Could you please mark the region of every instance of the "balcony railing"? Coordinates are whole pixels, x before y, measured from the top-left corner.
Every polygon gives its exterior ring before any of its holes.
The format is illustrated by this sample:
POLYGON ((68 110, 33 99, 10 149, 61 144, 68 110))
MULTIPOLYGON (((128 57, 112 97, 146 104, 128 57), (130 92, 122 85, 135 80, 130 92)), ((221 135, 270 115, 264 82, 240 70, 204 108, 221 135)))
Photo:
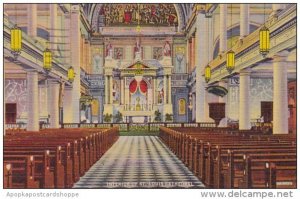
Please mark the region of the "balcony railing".
MULTIPOLYGON (((243 69, 254 65, 267 58, 272 58, 272 56, 279 52, 283 50, 292 48, 296 46, 296 28, 297 20, 296 9, 296 5, 288 7, 283 11, 279 13, 277 17, 270 18, 265 25, 269 28, 270 32, 270 44, 271 48, 269 53, 265 59, 259 52, 259 32, 260 28, 253 32, 241 41, 236 43, 232 48, 235 53, 235 69, 233 73, 238 72, 243 69)), ((225 53, 213 60, 209 64, 212 69, 212 75, 210 83, 217 81, 229 75, 226 69, 226 53, 225 53)))

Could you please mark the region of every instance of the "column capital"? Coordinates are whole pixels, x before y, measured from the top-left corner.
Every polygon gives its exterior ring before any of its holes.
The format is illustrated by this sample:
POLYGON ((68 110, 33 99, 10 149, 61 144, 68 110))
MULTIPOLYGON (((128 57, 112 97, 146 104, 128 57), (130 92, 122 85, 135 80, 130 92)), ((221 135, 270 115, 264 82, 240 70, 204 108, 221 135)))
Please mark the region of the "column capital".
POLYGON ((273 56, 273 62, 282 62, 286 61, 286 60, 288 56, 289 52, 285 50, 286 51, 282 51, 278 53, 273 56))
POLYGON ((247 76, 251 74, 252 70, 250 69, 242 69, 244 70, 240 70, 239 75, 242 76, 247 76))
POLYGON ((47 83, 50 84, 57 84, 61 83, 61 81, 57 79, 51 78, 49 79, 47 79, 47 83))

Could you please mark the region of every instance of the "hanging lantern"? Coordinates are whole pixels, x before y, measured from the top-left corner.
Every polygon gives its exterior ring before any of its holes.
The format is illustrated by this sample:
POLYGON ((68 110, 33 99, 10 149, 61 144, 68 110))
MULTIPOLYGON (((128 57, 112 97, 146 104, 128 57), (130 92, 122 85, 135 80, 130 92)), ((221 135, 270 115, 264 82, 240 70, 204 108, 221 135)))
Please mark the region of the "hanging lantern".
POLYGON ((46 72, 49 72, 51 70, 52 66, 52 53, 47 47, 43 53, 43 67, 46 72))
POLYGON ((74 81, 75 75, 74 69, 71 65, 68 70, 68 81, 72 83, 74 81))
POLYGON ((136 30, 138 32, 142 31, 141 30, 141 26, 139 25, 137 25, 136 30))
POLYGON ((11 43, 10 48, 11 46, 11 51, 15 58, 17 58, 17 56, 21 53, 22 43, 22 32, 20 28, 15 25, 11 30, 11 43))
POLYGON ((208 64, 205 68, 205 80, 207 84, 210 80, 211 78, 211 68, 208 64))
POLYGON ((230 73, 234 70, 235 66, 235 55, 234 51, 231 50, 227 52, 227 63, 226 67, 229 73, 230 73))
POLYGON ((263 26, 260 30, 259 34, 260 36, 260 52, 264 57, 269 53, 270 45, 270 33, 269 29, 265 26, 263 26))

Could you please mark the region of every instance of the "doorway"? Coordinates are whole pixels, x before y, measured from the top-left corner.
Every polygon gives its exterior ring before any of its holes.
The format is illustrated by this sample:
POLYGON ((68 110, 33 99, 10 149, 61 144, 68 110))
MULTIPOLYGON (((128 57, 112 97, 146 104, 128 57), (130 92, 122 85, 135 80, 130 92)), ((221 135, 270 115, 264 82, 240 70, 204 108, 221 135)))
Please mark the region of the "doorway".
POLYGON ((273 102, 271 101, 261 101, 261 117, 263 117, 265 123, 270 123, 273 119, 273 102))
POLYGON ((5 106, 5 123, 7 124, 16 123, 17 110, 17 106, 16 103, 6 103, 5 106))

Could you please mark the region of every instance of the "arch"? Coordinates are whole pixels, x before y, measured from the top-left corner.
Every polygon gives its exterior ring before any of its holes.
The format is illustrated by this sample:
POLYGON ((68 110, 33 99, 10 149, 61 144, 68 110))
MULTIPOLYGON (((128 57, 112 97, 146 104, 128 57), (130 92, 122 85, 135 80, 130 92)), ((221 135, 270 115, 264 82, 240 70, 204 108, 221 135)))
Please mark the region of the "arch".
MULTIPOLYGON (((91 24, 92 30, 95 31, 100 31, 99 28, 99 14, 103 5, 104 4, 93 4, 93 5, 89 7, 90 11, 86 11, 88 14, 88 18, 91 24)), ((188 15, 184 13, 184 10, 180 4, 173 4, 176 11, 177 17, 177 21, 179 29, 182 29, 184 25, 186 18, 185 16, 188 15)), ((187 10, 186 11, 187 13, 187 10)))

